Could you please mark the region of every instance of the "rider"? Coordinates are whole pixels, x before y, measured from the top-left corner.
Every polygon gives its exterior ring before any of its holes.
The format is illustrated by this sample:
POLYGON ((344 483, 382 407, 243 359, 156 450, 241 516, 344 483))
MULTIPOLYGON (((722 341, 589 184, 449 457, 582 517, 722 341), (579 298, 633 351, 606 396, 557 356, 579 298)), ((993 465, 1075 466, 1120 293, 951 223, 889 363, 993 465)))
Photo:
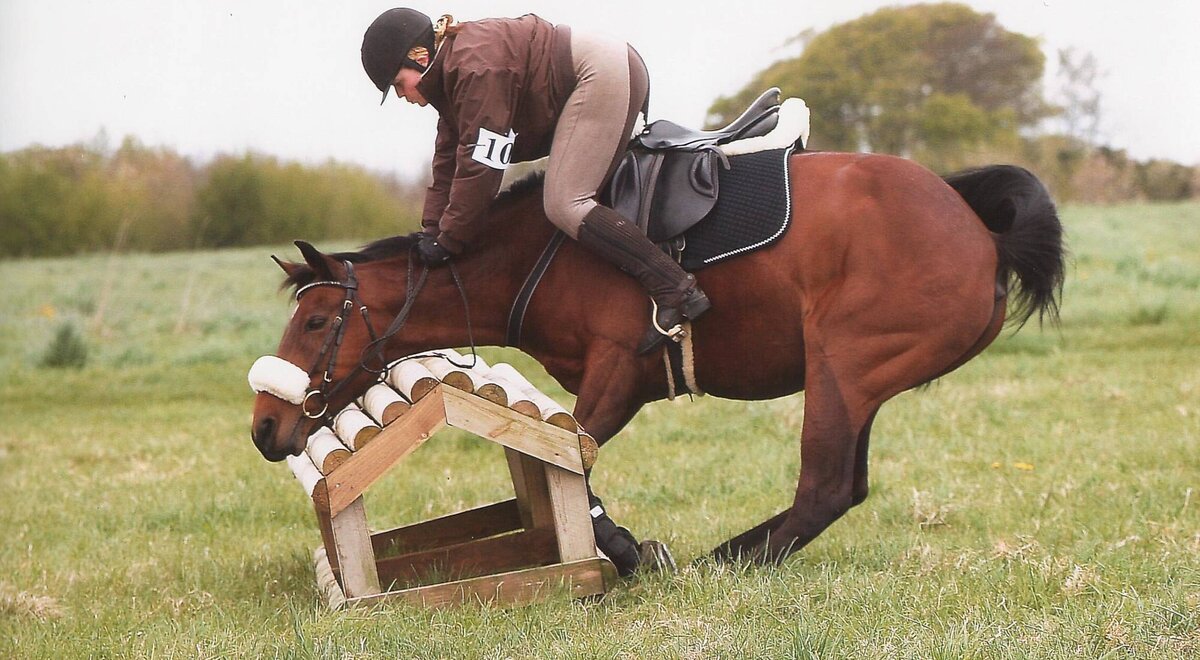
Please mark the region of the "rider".
POLYGON ((597 193, 615 168, 629 138, 637 113, 646 109, 649 76, 641 58, 630 45, 553 25, 534 15, 456 23, 446 14, 434 26, 425 14, 411 9, 398 8, 385 11, 366 30, 361 51, 365 71, 386 100, 389 88, 413 104, 433 106, 440 114, 432 166, 433 178, 425 199, 419 254, 422 261, 432 266, 470 249, 509 164, 549 156, 544 187, 544 209, 551 223, 598 255, 637 279, 655 303, 651 327, 639 346, 639 354, 651 352, 684 319, 695 319, 711 306, 693 277, 660 250, 631 222, 596 200, 597 193))

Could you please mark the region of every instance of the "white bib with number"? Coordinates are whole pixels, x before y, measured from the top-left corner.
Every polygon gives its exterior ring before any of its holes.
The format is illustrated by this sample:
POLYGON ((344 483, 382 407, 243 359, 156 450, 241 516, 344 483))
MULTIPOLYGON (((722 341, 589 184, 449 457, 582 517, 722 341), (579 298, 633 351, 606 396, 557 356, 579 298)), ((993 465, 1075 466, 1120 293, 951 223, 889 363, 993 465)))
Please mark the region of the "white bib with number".
POLYGON ((479 136, 472 153, 472 159, 494 169, 501 170, 507 169, 511 163, 512 151, 517 134, 510 129, 507 135, 498 134, 481 127, 479 131, 479 136))

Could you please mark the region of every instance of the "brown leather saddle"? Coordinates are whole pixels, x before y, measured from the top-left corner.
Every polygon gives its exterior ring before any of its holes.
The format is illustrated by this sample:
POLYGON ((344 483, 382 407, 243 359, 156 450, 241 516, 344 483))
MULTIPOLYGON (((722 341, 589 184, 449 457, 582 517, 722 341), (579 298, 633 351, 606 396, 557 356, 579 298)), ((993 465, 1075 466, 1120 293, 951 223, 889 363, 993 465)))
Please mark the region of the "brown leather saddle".
POLYGON ((771 88, 765 92, 736 119, 724 128, 707 131, 691 129, 667 120, 654 121, 630 142, 629 149, 616 168, 607 191, 610 206, 636 223, 654 243, 668 242, 678 237, 709 214, 716 203, 719 192, 718 168, 729 168, 728 160, 717 147, 738 140, 765 135, 774 129, 779 121, 781 89, 771 88))

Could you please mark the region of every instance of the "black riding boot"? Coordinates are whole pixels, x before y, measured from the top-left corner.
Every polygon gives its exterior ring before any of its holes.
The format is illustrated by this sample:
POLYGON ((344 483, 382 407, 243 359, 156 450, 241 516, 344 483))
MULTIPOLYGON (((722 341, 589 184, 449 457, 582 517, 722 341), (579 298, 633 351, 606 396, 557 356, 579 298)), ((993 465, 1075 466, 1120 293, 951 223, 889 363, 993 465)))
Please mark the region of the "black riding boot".
POLYGON ((655 245, 631 222, 612 209, 599 205, 586 215, 578 231, 579 242, 595 253, 634 277, 649 294, 654 304, 650 328, 638 347, 638 354, 647 354, 668 338, 677 340, 684 319, 694 320, 710 308, 711 303, 697 285, 694 276, 686 272, 673 260, 655 245))

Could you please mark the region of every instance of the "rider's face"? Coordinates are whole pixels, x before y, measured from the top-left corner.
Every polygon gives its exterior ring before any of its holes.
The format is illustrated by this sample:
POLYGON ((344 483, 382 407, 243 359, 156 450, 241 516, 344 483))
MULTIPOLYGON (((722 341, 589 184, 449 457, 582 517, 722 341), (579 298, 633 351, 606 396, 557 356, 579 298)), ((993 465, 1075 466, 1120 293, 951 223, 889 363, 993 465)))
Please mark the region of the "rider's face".
POLYGON ((417 85, 421 79, 422 74, 418 70, 407 67, 402 67, 393 81, 393 86, 398 97, 403 98, 411 103, 421 106, 427 105, 427 101, 417 89, 417 85))

